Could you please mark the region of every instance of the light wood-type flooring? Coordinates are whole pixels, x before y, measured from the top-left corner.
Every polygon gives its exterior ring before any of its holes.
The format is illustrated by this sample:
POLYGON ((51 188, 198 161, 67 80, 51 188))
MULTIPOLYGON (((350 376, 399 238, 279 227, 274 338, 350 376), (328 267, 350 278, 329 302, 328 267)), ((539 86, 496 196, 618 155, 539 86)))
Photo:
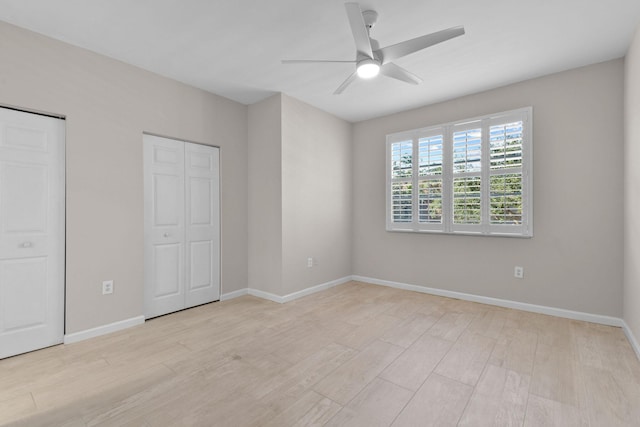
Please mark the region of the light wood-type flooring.
POLYGON ((353 282, 282 305, 249 296, 203 306, 148 321, 139 327, 69 345, 62 345, 0 361, 0 425, 43 426, 396 426, 487 426, 498 425, 529 426, 640 426, 640 364, 621 329, 383 287, 353 282))

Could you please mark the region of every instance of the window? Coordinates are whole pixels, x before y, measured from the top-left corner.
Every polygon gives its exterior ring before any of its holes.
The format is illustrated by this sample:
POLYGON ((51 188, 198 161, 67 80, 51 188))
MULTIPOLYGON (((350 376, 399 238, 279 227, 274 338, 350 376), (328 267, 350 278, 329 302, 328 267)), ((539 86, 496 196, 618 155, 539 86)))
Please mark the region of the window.
POLYGON ((432 232, 532 237, 532 207, 531 144, 532 111, 530 107, 512 111, 420 129, 387 135, 387 231, 432 232))

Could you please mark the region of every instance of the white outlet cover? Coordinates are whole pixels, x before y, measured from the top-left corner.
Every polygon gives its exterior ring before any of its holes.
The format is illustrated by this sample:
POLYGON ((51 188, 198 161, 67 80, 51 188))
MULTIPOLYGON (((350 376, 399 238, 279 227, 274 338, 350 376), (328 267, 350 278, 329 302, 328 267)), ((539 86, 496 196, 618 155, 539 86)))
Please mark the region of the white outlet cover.
POLYGON ((102 284, 102 293, 103 295, 112 294, 113 292, 113 286, 114 288, 113 280, 109 280, 107 281, 103 281, 102 284))
POLYGON ((524 275, 524 268, 520 266, 516 266, 515 268, 514 266, 514 277, 522 279, 524 275))

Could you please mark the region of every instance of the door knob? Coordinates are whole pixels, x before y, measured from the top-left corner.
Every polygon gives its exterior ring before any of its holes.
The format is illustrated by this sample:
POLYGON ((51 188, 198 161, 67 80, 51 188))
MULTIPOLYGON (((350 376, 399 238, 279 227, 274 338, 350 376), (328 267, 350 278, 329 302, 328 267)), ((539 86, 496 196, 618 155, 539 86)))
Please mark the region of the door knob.
POLYGON ((32 245, 32 243, 30 242, 26 242, 22 243, 19 247, 26 248, 30 248, 32 245))
POLYGON ((165 237, 169 237, 170 235, 170 233, 166 232, 162 235, 165 237))

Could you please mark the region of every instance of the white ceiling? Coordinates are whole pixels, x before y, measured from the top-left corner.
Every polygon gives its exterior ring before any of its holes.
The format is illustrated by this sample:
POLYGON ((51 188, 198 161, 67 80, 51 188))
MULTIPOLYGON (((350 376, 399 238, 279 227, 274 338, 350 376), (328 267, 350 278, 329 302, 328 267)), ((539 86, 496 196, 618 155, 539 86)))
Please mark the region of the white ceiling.
POLYGON ((640 0, 361 0, 362 10, 373 9, 379 13, 378 22, 371 34, 382 47, 453 26, 465 25, 465 35, 411 55, 394 62, 425 79, 421 85, 414 86, 382 76, 368 81, 355 81, 341 96, 332 93, 354 69, 353 64, 283 65, 280 59, 355 59, 355 48, 342 0, 0 0, 0 20, 5 21, 140 67, 246 104, 254 103, 280 91, 350 121, 359 121, 493 88, 543 75, 624 56, 634 32, 640 21, 640 0))

